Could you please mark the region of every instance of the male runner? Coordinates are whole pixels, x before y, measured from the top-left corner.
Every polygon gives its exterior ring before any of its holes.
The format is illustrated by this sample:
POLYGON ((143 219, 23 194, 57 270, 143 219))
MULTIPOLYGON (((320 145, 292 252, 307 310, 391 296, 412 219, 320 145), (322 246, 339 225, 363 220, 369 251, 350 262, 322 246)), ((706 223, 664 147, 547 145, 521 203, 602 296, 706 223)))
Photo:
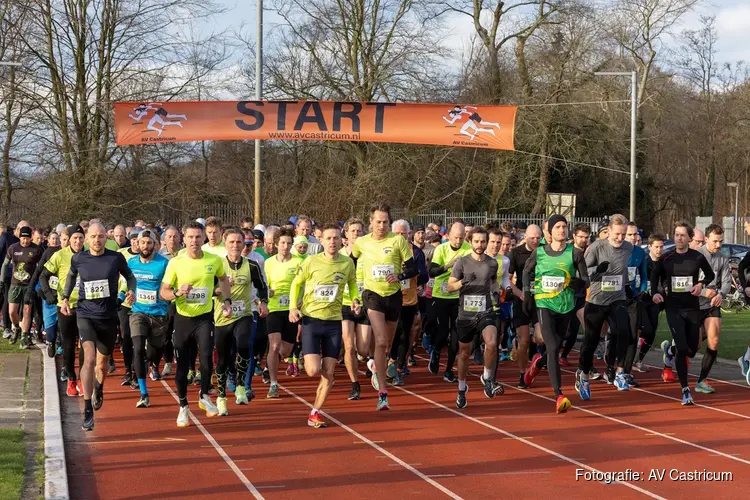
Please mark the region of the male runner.
POLYGON ((335 224, 330 224, 323 227, 323 253, 311 256, 303 262, 292 284, 290 294, 289 323, 302 322, 302 338, 304 357, 304 367, 309 377, 321 376, 311 413, 308 418, 308 425, 317 428, 326 427, 327 423, 319 416, 319 410, 323 405, 334 382, 334 371, 341 348, 342 332, 342 306, 343 284, 347 283, 353 311, 357 314, 360 308, 358 291, 355 275, 355 266, 351 259, 339 253, 342 244, 339 226, 335 224), (302 304, 301 311, 298 307, 301 298, 302 304))
POLYGON ((253 288, 258 292, 258 316, 265 317, 268 313, 267 305, 268 299, 268 292, 260 266, 256 261, 242 257, 241 253, 244 246, 244 236, 241 230, 231 228, 225 232, 225 248, 228 254, 222 260, 227 280, 231 287, 231 314, 228 318, 222 313, 220 300, 221 288, 215 290, 214 305, 215 343, 218 356, 216 371, 218 387, 217 407, 219 416, 228 416, 226 393, 228 369, 235 362, 232 349, 233 339, 236 344, 238 357, 237 365, 240 384, 236 385, 235 396, 237 404, 247 404, 246 382, 251 356, 251 348, 254 318, 251 305, 254 301, 253 288))
POLYGON ((106 377, 109 357, 114 347, 117 334, 117 292, 120 274, 124 277, 127 283, 126 301, 133 303, 136 280, 122 254, 105 248, 106 238, 106 231, 103 225, 99 223, 89 224, 87 235, 89 249, 75 254, 72 258, 61 296, 61 314, 67 316, 72 316, 70 301, 74 288, 78 288, 78 295, 76 319, 84 353, 84 359, 81 375, 85 407, 82 428, 88 432, 94 429, 94 410, 99 410, 103 403, 103 385, 106 377), (77 286, 77 279, 80 275, 80 280, 77 286))
MULTIPOLYGON (((134 352, 134 346, 132 338, 130 325, 131 305, 124 300, 120 302, 117 312, 119 323, 119 327, 122 341, 121 348, 125 373, 120 384, 122 386, 128 386, 134 390, 139 389, 137 378, 133 368, 134 352)), ((137 226, 129 232, 130 246, 116 251, 123 255, 127 262, 131 259, 140 255, 139 238, 141 230, 137 226)), ((119 284, 120 293, 124 293, 127 285, 121 277, 119 284)), ((113 365, 114 361, 112 358, 110 364, 113 365)))
MULTIPOLYGON (((136 279, 136 297, 129 316, 129 324, 133 346, 133 367, 140 392, 140 398, 136 404, 136 408, 149 408, 150 402, 146 382, 147 362, 158 364, 161 358, 168 325, 167 313, 170 304, 159 297, 159 291, 169 260, 157 253, 155 246, 157 239, 151 230, 145 229, 138 236, 139 255, 130 258, 127 262, 136 279)), ((160 380, 158 368, 152 365, 152 381, 160 380)), ((119 297, 124 301, 124 296, 119 297)))
POLYGON ((186 225, 183 231, 186 246, 185 252, 169 261, 160 290, 160 296, 164 301, 176 301, 173 342, 177 355, 177 369, 175 373, 175 381, 180 407, 177 420, 177 427, 185 427, 189 425, 189 411, 187 397, 187 374, 189 366, 188 344, 190 339, 196 341, 200 349, 201 388, 199 398, 199 406, 210 417, 218 415, 218 410, 211 400, 209 393, 213 368, 214 326, 212 294, 214 287, 214 279, 218 279, 223 300, 221 301, 224 317, 231 317, 231 287, 225 272, 222 258, 201 249, 205 237, 203 226, 195 221, 186 225))
POLYGON ((14 343, 18 340, 19 328, 19 312, 23 304, 23 319, 20 327, 21 337, 20 349, 28 349, 32 344, 30 333, 32 314, 32 304, 35 291, 30 288, 29 284, 43 253, 40 247, 32 241, 32 231, 30 227, 26 226, 19 229, 19 241, 9 246, 2 268, 2 276, 7 276, 6 267, 11 266, 11 283, 8 294, 9 314, 12 323, 10 343, 14 343))
POLYGON ((580 397, 584 400, 590 399, 589 375, 593 364, 593 356, 600 338, 603 324, 606 320, 611 332, 611 338, 607 346, 607 371, 605 376, 608 383, 615 383, 618 390, 625 391, 630 389, 624 370, 626 354, 630 341, 630 333, 627 303, 629 284, 627 280, 628 264, 633 245, 625 241, 628 220, 620 214, 615 214, 609 220, 607 238, 601 238, 592 243, 585 256, 590 278, 590 291, 584 311, 585 335, 576 375, 576 384, 580 397), (617 366, 615 375, 615 362, 617 366))
POLYGON ((42 306, 43 322, 47 345, 46 350, 48 357, 54 358, 56 352, 57 334, 57 315, 56 302, 57 280, 56 276, 50 285, 51 291, 55 293, 55 301, 51 304, 46 304, 44 292, 39 284, 39 280, 42 272, 46 264, 57 251, 68 245, 68 240, 67 229, 64 236, 53 231, 49 236, 49 246, 43 253, 29 284, 30 288, 35 291, 42 300, 42 306))
POLYGON ((311 219, 304 215, 300 215, 297 219, 295 225, 296 236, 304 237, 307 239, 308 249, 306 253, 307 256, 315 255, 323 251, 321 243, 312 233, 313 227, 311 219))
MULTIPOLYGON (((575 301, 574 308, 575 314, 571 317, 568 331, 564 346, 560 356, 559 364, 566 367, 571 366, 567 358, 575 345, 581 325, 584 324, 584 310, 586 299, 586 289, 575 291, 575 301)), ((582 223, 574 225, 573 232, 573 246, 580 251, 585 253, 590 241, 591 228, 588 224, 582 223)), ((592 366, 591 378, 597 379, 593 373, 594 369, 592 366)))
POLYGON ((630 341, 626 355, 624 368, 626 381, 630 387, 637 387, 640 385, 631 374, 636 354, 639 348, 639 330, 641 326, 641 319, 643 312, 643 298, 650 302, 650 296, 645 294, 649 279, 646 253, 637 243, 639 232, 636 224, 630 220, 627 227, 625 240, 634 246, 628 262, 628 280, 632 294, 628 299, 628 311, 630 331, 630 341))
POLYGON ((480 226, 471 231, 471 253, 456 260, 453 266, 447 285, 447 292, 460 291, 456 329, 459 346, 458 357, 458 393, 455 406, 460 410, 467 406, 466 393, 468 389, 466 379, 474 337, 481 335, 485 344, 483 373, 481 379, 484 386, 484 393, 487 398, 494 398, 496 390, 491 371, 495 368, 497 353, 497 335, 496 316, 492 305, 499 300, 499 289, 497 281, 499 265, 496 260, 485 255, 488 237, 487 231, 480 226))
MULTIPOLYGON (((654 266, 661 256, 663 251, 665 237, 657 232, 648 237, 648 254, 646 258, 647 267, 648 285, 646 292, 643 297, 642 303, 641 326, 641 336, 639 344, 639 350, 636 362, 633 365, 633 369, 644 374, 648 370, 643 364, 643 360, 653 344, 658 326, 659 315, 663 307, 663 305, 653 303, 652 298, 653 293, 661 293, 662 287, 660 286, 659 290, 651 290, 650 285, 651 284, 650 277, 653 271, 654 266)), ((667 376, 666 381, 675 381, 674 374, 671 369, 667 372, 663 372, 663 377, 667 376)))
POLYGON ((689 249, 698 250, 706 244, 706 238, 704 234, 700 229, 694 228, 689 245, 689 249))
POLYGON ((731 290, 731 266, 727 257, 721 255, 721 248, 724 238, 724 230, 719 224, 711 224, 706 229, 705 234, 706 244, 697 250, 705 257, 715 274, 715 278, 703 289, 699 300, 702 319, 702 326, 705 332, 707 348, 702 361, 701 371, 695 388, 696 392, 709 394, 715 392, 714 388, 707 383, 706 379, 716 359, 722 322, 720 307, 723 299, 731 290))
POLYGON ((694 236, 693 230, 689 223, 682 221, 675 224, 674 235, 675 249, 663 255, 655 265, 651 278, 651 290, 657 290, 662 280, 666 282, 666 297, 659 293, 654 293, 652 301, 656 304, 664 303, 667 320, 675 345, 665 340, 662 345, 665 370, 675 364, 682 391, 682 405, 694 405, 688 384, 687 357, 693 358, 698 349, 700 322, 699 298, 704 286, 715 279, 715 273, 702 253, 689 248, 689 242, 694 236), (705 276, 699 280, 701 270, 705 276))
POLYGON ((495 309, 496 316, 497 336, 496 344, 502 347, 502 355, 495 356, 495 362, 490 374, 496 393, 504 393, 503 386, 496 383, 497 368, 500 360, 508 359, 508 351, 505 347, 504 337, 511 315, 511 304, 510 299, 512 295, 510 277, 508 270, 510 263, 509 254, 511 249, 510 242, 510 235, 504 233, 499 229, 491 229, 488 234, 489 238, 485 254, 498 261, 498 271, 497 280, 500 290, 501 300, 495 309))
POLYGON ((209 217, 205 223, 205 233, 208 241, 201 247, 203 251, 222 257, 222 258, 226 256, 225 244, 222 237, 223 232, 222 229, 222 221, 216 217, 209 217))
POLYGON ((429 362, 428 369, 433 375, 437 375, 440 365, 440 353, 449 340, 447 365, 443 379, 448 382, 453 383, 457 381, 452 369, 458 349, 458 339, 456 333, 456 324, 459 307, 459 291, 452 292, 448 291, 448 282, 453 266, 458 259, 470 254, 472 246, 465 241, 465 225, 460 222, 455 222, 451 227, 447 242, 441 244, 435 249, 429 268, 429 276, 434 279, 432 290, 432 300, 427 310, 435 329, 431 336, 433 348, 429 362))
MULTIPOLYGON (((750 252, 745 254, 738 266, 738 278, 746 303, 750 304, 750 284, 748 281, 747 276, 748 268, 750 268, 750 252)), ((742 376, 746 378, 746 382, 750 385, 750 343, 748 343, 748 347, 745 354, 738 358, 738 363, 741 370, 742 376)), ((750 217, 744 217, 744 228, 746 235, 750 235, 750 217)))
MULTIPOLYGON (((569 322, 575 307, 575 292, 588 286, 588 277, 585 258, 582 251, 566 242, 568 234, 567 221, 564 216, 556 214, 549 218, 548 223, 550 239, 548 243, 535 249, 527 260, 523 272, 524 308, 527 315, 531 313, 532 301, 535 305, 543 338, 547 351, 547 367, 551 384, 556 397, 556 413, 564 413, 571 405, 570 401, 563 395, 560 368, 558 360, 559 352, 568 330, 569 322), (581 277, 576 279, 576 273, 581 277), (532 296, 532 285, 534 292, 532 296)), ((532 362, 528 385, 530 385, 539 372, 537 363, 532 362)))
POLYGON ((389 409, 385 376, 387 351, 393 340, 402 305, 401 281, 417 276, 418 270, 408 243, 403 237, 389 231, 391 222, 390 207, 384 204, 374 204, 370 210, 370 221, 372 233, 357 239, 352 250, 351 257, 356 260, 362 258, 364 269, 364 291, 362 296, 373 331, 375 341, 374 366, 372 382, 379 395, 377 410, 389 409))

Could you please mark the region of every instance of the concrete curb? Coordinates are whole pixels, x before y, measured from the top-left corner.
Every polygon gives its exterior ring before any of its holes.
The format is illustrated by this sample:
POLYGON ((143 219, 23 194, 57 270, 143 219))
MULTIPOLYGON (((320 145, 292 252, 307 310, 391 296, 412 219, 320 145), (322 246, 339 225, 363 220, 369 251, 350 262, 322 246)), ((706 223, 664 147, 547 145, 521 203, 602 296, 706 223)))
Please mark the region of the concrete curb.
POLYGON ((66 467, 65 451, 63 438, 60 403, 55 358, 49 358, 46 354, 46 346, 38 345, 43 352, 44 364, 44 441, 45 463, 45 482, 44 495, 46 500, 69 500, 69 491, 66 467))

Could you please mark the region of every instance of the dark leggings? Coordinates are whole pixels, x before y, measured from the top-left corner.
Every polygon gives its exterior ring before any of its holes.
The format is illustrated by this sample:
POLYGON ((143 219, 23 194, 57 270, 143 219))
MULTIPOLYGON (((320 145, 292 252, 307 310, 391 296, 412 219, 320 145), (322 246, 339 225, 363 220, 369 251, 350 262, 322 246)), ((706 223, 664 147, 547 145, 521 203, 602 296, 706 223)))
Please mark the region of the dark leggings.
POLYGON ((450 299, 432 298, 431 308, 435 329, 432 337, 433 345, 438 354, 448 342, 450 335, 450 342, 448 350, 448 360, 446 370, 451 370, 454 364, 458 348, 458 339, 455 330, 455 325, 458 314, 458 309, 459 303, 458 299, 450 299))
POLYGON ((564 342, 564 346, 562 352, 560 356, 566 359, 575 345, 580 328, 581 324, 579 320, 575 310, 570 314, 570 319, 568 328, 566 336, 564 342))
POLYGON ((138 379, 145 379, 147 374, 147 363, 158 363, 161 358, 162 352, 162 348, 153 347, 151 343, 146 346, 147 337, 142 335, 132 337, 132 341, 134 353, 133 366, 135 374, 138 379))
POLYGON ((41 338, 41 333, 44 328, 42 310, 42 302, 40 298, 34 292, 32 307, 32 318, 35 324, 38 338, 41 338))
POLYGON ((640 312, 641 304, 638 300, 634 300, 627 306, 630 330, 630 336, 625 358, 624 369, 625 373, 630 373, 633 365, 638 347, 638 328, 641 322, 640 319, 640 312))
POLYGON ((658 326, 659 315, 661 310, 660 306, 651 302, 641 302, 641 331, 640 336, 644 340, 637 358, 639 362, 643 360, 653 344, 658 326))
POLYGON ((181 406, 187 406, 187 374, 189 370, 189 350, 190 340, 196 341, 200 349, 201 395, 208 394, 211 387, 211 377, 213 370, 214 325, 212 312, 195 317, 186 317, 177 313, 174 322, 175 329, 173 339, 177 360, 177 367, 175 371, 175 383, 181 406))
POLYGON ((608 305, 600 305, 589 303, 585 304, 584 314, 585 332, 578 367, 585 374, 589 374, 593 364, 593 358, 600 339, 600 335, 603 324, 606 320, 612 333, 612 337, 616 345, 612 345, 612 352, 617 358, 620 363, 624 364, 630 334, 628 324, 628 315, 625 301, 618 301, 608 305))
MULTIPOLYGON (((66 370, 68 374, 68 378, 73 381, 77 380, 75 369, 76 346, 79 338, 76 312, 75 308, 71 310, 72 314, 69 316, 65 316, 58 306, 58 326, 61 339, 61 343, 63 350, 63 366, 66 370)), ((83 350, 81 348, 80 361, 82 366, 82 362, 83 350)))
POLYGON ((543 339, 546 347, 547 361, 547 367, 552 388, 556 396, 562 395, 562 391, 561 374, 559 362, 559 352, 569 328, 571 312, 563 314, 544 308, 537 307, 537 312, 543 339))
POLYGON ((391 348, 389 357, 393 360, 397 360, 397 369, 403 369, 406 365, 406 357, 409 347, 409 339, 411 330, 413 326, 415 317, 418 312, 418 305, 411 306, 402 306, 401 315, 397 327, 395 336, 391 348))
POLYGON ((692 310, 666 309, 666 316, 668 325, 673 337, 675 345, 675 356, 674 363, 682 389, 688 387, 687 357, 693 358, 698 351, 700 334, 700 311, 692 310))
POLYGON ((3 282, 3 295, 2 312, 3 324, 6 330, 11 328, 11 322, 9 312, 9 304, 8 300, 9 298, 10 280, 3 282))
MULTIPOLYGON (((235 357, 233 353, 233 345, 236 345, 240 359, 249 360, 250 352, 250 348, 249 344, 253 327, 253 316, 246 316, 241 318, 229 325, 216 327, 215 341, 217 354, 217 360, 216 371, 219 397, 226 397, 226 385, 228 372, 230 367, 235 364, 235 357)), ((241 376, 244 383, 245 374, 242 372, 241 376)))
POLYGON ((118 312, 118 317, 122 334, 122 346, 123 360, 125 368, 125 372, 128 373, 132 371, 133 365, 133 345, 129 321, 130 309, 121 306, 118 312))
POLYGON ((172 338, 174 329, 174 317, 176 313, 176 307, 173 301, 169 306, 167 315, 168 323, 167 329, 165 335, 165 342, 163 350, 163 356, 165 363, 171 363, 174 358, 174 347, 172 338))

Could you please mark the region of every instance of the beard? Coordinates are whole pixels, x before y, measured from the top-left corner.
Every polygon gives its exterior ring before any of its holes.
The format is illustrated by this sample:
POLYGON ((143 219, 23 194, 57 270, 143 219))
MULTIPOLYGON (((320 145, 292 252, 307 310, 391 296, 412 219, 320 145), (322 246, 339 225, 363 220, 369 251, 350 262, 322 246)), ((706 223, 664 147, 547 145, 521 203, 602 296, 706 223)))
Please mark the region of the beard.
POLYGON ((140 255, 145 258, 147 258, 151 256, 153 252, 153 249, 146 249, 140 251, 140 255))

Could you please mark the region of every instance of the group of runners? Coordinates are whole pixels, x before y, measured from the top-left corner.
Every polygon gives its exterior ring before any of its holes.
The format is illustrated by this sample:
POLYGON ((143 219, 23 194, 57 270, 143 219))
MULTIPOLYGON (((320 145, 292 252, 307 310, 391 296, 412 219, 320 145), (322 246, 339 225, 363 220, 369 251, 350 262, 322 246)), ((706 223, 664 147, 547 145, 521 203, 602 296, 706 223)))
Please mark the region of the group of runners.
MULTIPOLYGON (((681 221, 673 227, 674 249, 663 253, 665 236, 652 234, 643 250, 637 225, 618 214, 603 220, 595 236, 587 224, 570 225, 563 215, 551 215, 541 226, 505 223, 473 228, 458 220, 447 228, 392 220, 389 206, 375 203, 369 213, 369 225, 358 219, 317 226, 303 215, 276 226, 254 226, 247 217, 237 226, 224 226, 218 218, 199 219, 182 227, 155 227, 138 220, 132 227, 105 224, 96 219, 43 231, 23 221, 1 235, 4 338, 22 348, 45 342, 48 356, 62 355, 60 375, 68 396, 84 397, 83 430, 94 430, 94 413, 103 407, 105 377, 116 370, 113 351, 120 345, 125 374, 120 384, 138 391, 137 408, 149 408, 148 382, 173 374, 179 405, 177 426, 190 425, 189 385, 199 385, 197 404, 209 417, 229 415, 228 393, 239 406, 254 400, 253 375, 268 384, 267 399, 280 398, 279 370, 294 378, 303 371, 320 380, 307 424, 317 428, 327 426, 319 413, 333 385, 337 365, 343 364, 352 387, 348 400, 361 399, 360 366, 377 394, 376 410, 389 410, 388 387, 405 385, 419 344, 429 353, 428 371, 457 386, 456 408, 466 408, 470 360, 481 366, 481 390, 488 399, 504 394, 497 376, 500 360, 518 364, 518 388, 526 389, 546 368, 558 413, 565 413, 572 403, 563 391, 562 370, 583 326, 583 339, 573 385, 581 400, 592 398, 591 380, 602 378, 621 392, 639 386, 634 374, 647 371, 643 360, 654 342, 661 310, 665 315, 673 340, 660 343, 664 382, 679 381, 683 405, 693 405, 687 365, 707 339, 695 392, 710 394, 716 391, 706 380, 717 357, 721 326, 721 304, 732 283, 730 262, 720 251, 725 231, 714 223, 702 232, 681 221), (605 359, 602 375, 594 368, 594 357, 605 359)), ((750 347, 737 363, 750 384, 750 347)), ((748 257, 739 266, 739 280, 747 298, 750 294, 744 272, 750 265, 748 257)))

